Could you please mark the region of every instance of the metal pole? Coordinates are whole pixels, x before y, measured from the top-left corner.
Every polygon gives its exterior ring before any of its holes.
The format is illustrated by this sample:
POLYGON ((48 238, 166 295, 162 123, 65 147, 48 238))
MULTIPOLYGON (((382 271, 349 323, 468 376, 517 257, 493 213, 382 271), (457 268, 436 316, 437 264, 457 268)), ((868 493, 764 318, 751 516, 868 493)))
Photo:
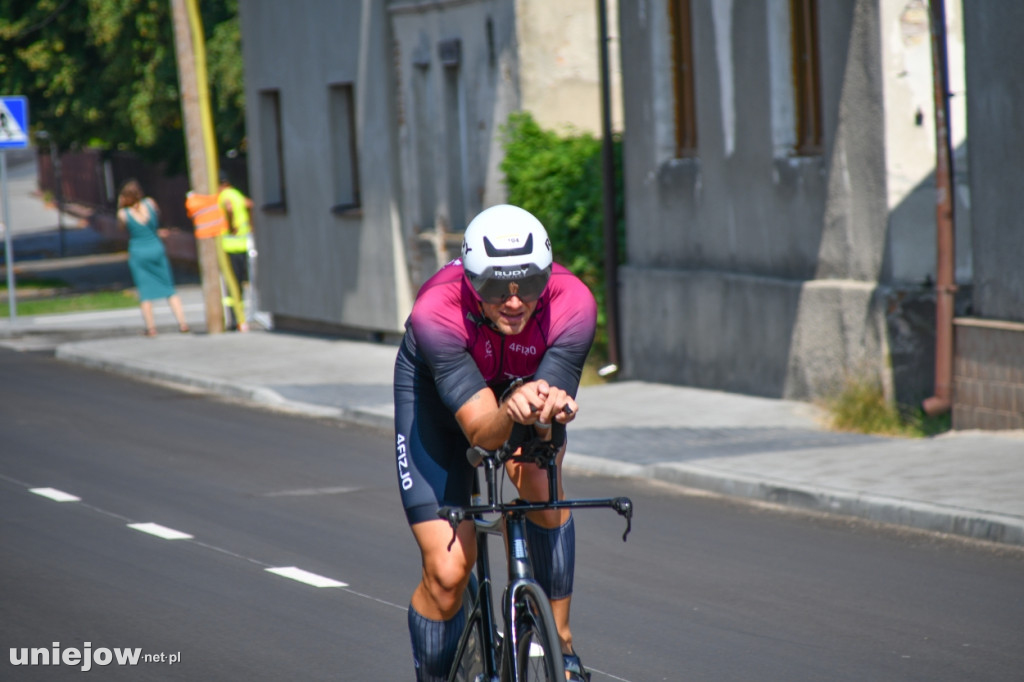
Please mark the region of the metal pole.
POLYGON ((12 322, 16 319, 16 294, 14 274, 14 258, 11 230, 7 177, 6 151, 0 149, 0 186, 2 186, 3 214, 3 219, 5 239, 5 264, 9 302, 9 315, 12 322))
POLYGON ((599 39, 601 76, 602 142, 604 233, 605 306, 608 337, 608 355, 609 365, 600 370, 603 377, 617 372, 620 366, 618 324, 618 283, 617 278, 618 256, 618 238, 617 233, 614 152, 611 124, 607 16, 605 0, 598 0, 599 39))
POLYGON ((956 288, 954 270, 954 217, 953 200, 954 180, 951 136, 949 128, 949 97, 944 4, 942 0, 930 0, 932 45, 933 83, 936 130, 936 167, 935 174, 937 195, 936 218, 937 259, 936 282, 936 330, 934 395, 923 402, 923 408, 928 415, 934 416, 948 412, 952 404, 953 337, 954 299, 956 288))
POLYGON ((51 165, 53 165, 55 197, 58 215, 59 256, 64 258, 66 247, 65 232, 62 213, 63 209, 62 166, 59 149, 51 136, 50 141, 51 165))

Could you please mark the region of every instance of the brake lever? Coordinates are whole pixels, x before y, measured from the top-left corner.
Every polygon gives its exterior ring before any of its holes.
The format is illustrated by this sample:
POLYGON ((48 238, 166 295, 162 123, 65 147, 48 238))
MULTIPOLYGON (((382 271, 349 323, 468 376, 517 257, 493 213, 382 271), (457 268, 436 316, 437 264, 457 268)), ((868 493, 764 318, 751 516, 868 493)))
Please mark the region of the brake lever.
POLYGON ((448 544, 447 549, 450 552, 457 538, 457 528, 465 518, 465 514, 462 509, 449 507, 443 507, 437 510, 437 515, 441 518, 447 520, 452 529, 452 536, 451 540, 448 544))
POLYGON ((631 522, 633 511, 632 501, 628 498, 624 497, 618 497, 613 502, 613 509, 627 520, 627 527, 622 537, 624 543, 626 541, 628 536, 631 531, 631 522))
MULTIPOLYGON (((572 416, 574 414, 574 410, 567 404, 565 404, 562 409, 561 412, 568 416, 572 416)), ((535 406, 531 406, 531 413, 537 413, 541 409, 535 406)), ((541 424, 537 423, 543 428, 547 428, 551 424, 541 424)))

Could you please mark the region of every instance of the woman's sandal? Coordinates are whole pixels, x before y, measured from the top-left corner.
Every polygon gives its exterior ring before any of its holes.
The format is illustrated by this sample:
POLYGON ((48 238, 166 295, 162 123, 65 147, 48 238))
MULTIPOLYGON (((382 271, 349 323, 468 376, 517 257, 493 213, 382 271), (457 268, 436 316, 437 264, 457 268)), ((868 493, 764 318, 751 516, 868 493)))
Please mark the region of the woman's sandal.
POLYGON ((187 324, 185 325, 179 325, 179 332, 183 334, 187 334, 191 331, 189 326, 187 324))
POLYGON ((143 335, 149 337, 153 337, 157 336, 157 330, 154 326, 149 328, 147 328, 143 331, 143 335))

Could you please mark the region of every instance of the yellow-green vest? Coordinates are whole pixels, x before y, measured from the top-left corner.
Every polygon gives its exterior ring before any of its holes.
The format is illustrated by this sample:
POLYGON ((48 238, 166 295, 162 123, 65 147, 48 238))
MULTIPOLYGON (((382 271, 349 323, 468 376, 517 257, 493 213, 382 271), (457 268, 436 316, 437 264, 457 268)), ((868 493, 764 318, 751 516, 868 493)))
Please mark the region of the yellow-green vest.
POLYGON ((233 187, 227 187, 218 194, 218 203, 223 207, 230 205, 232 226, 235 230, 235 234, 225 233, 222 238, 223 250, 228 253, 243 253, 248 251, 249 236, 251 232, 250 216, 244 195, 237 189, 233 187))

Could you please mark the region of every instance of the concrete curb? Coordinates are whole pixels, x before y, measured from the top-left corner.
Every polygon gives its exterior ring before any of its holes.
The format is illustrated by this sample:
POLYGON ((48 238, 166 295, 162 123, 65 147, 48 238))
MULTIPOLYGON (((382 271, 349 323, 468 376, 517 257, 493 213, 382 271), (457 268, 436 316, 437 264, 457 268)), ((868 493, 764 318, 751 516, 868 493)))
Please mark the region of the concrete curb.
POLYGON ((277 409, 315 417, 340 418, 344 416, 344 410, 305 403, 285 399, 273 390, 258 386, 251 386, 187 373, 180 370, 170 371, 138 361, 131 366, 119 361, 105 359, 88 352, 79 352, 72 346, 63 345, 56 349, 55 356, 59 360, 123 375, 180 386, 197 389, 232 399, 248 401, 277 409))
POLYGON ((137 361, 129 366, 121 361, 104 359, 91 352, 79 352, 73 346, 63 345, 56 348, 55 357, 60 360, 127 376, 204 391, 227 398, 246 401, 285 412, 320 418, 336 419, 371 428, 393 429, 393 416, 380 414, 366 409, 330 407, 305 402, 286 399, 272 389, 217 379, 176 370, 171 371, 137 361))
POLYGON ((601 474, 647 478, 732 497, 757 500, 794 508, 860 518, 872 521, 1011 545, 1024 545, 1024 519, 1011 516, 987 513, 955 507, 924 503, 860 492, 853 492, 822 487, 721 472, 690 464, 669 463, 645 466, 622 463, 597 457, 568 453, 565 465, 601 474))

